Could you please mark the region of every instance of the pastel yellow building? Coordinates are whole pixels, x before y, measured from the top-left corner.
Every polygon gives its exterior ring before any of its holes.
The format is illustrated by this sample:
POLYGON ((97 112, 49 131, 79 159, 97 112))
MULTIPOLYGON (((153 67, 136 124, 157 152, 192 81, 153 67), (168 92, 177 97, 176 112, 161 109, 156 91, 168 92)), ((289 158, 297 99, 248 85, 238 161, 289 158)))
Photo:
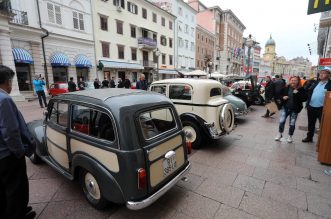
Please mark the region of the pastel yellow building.
POLYGON ((266 42, 265 47, 265 53, 263 54, 263 58, 264 62, 269 62, 274 60, 276 56, 276 44, 274 38, 273 40, 271 35, 270 34, 270 39, 266 42))

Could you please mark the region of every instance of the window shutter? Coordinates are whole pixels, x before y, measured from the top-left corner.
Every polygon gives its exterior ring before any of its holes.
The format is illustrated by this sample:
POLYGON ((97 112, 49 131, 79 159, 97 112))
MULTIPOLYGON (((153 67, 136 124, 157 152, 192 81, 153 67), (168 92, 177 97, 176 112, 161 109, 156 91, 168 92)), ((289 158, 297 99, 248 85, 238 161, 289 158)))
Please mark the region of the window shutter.
POLYGON ((55 23, 54 16, 54 11, 53 4, 49 3, 47 3, 47 7, 48 13, 49 22, 54 23, 55 23))
POLYGON ((60 6, 54 6, 55 10, 56 23, 58 24, 62 24, 61 10, 60 6))
POLYGON ((85 29, 84 26, 84 18, 82 13, 79 13, 79 20, 80 30, 84 30, 85 29))
POLYGON ((74 11, 73 14, 73 23, 74 29, 79 29, 78 22, 78 13, 74 11))

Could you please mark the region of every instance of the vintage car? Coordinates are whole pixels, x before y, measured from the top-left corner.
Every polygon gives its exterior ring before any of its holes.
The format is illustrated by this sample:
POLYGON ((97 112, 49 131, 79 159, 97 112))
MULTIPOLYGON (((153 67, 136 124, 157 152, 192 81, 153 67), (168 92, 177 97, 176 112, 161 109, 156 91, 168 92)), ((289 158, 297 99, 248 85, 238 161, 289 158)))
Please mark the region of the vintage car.
POLYGON ((163 94, 172 100, 180 116, 186 136, 186 140, 192 144, 192 148, 198 149, 201 145, 202 139, 219 139, 223 134, 228 134, 234 129, 234 113, 231 104, 222 97, 222 85, 218 81, 206 79, 176 78, 178 79, 170 79, 153 82, 150 87, 150 90, 156 92, 163 94))
POLYGON ((87 200, 92 206, 98 209, 102 209, 110 202, 124 204, 130 209, 137 210, 146 207, 155 201, 176 184, 179 180, 184 179, 191 165, 187 158, 187 147, 180 120, 173 105, 169 99, 159 94, 138 90, 112 88, 81 91, 59 95, 51 99, 48 105, 44 120, 34 121, 28 124, 29 130, 34 136, 37 142, 36 151, 30 158, 33 163, 43 161, 70 180, 78 179, 87 200))
POLYGON ((246 115, 249 111, 245 102, 241 99, 237 97, 232 94, 230 88, 229 88, 224 85, 222 85, 222 95, 224 99, 228 100, 232 107, 236 118, 239 117, 246 115))

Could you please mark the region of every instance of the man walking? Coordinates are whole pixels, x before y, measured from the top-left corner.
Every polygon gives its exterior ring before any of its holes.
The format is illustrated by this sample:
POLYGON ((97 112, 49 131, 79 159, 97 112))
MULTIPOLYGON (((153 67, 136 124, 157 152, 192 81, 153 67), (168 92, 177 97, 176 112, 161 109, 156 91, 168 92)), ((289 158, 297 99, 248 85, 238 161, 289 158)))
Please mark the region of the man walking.
POLYGON ((46 97, 45 94, 44 89, 45 83, 42 77, 41 79, 37 74, 34 79, 33 82, 37 96, 38 96, 39 103, 41 108, 43 108, 43 105, 42 100, 44 103, 45 107, 47 107, 46 97))
POLYGON ((129 77, 125 76, 124 85, 125 88, 128 89, 131 87, 131 81, 127 78, 129 77))
POLYGON ((115 79, 116 78, 112 77, 110 83, 110 88, 115 88, 116 87, 115 83, 115 79))
POLYGON ((145 80, 145 76, 146 75, 142 74, 141 73, 139 81, 136 83, 136 89, 147 90, 147 84, 145 80))
POLYGON ((82 77, 79 78, 78 86, 79 90, 85 90, 85 83, 82 77))
POLYGON ((29 218, 34 218, 36 214, 31 207, 28 207, 29 195, 29 188, 26 170, 26 166, 25 155, 30 157, 35 149, 35 142, 33 137, 29 132, 23 117, 17 108, 13 100, 9 95, 12 89, 12 80, 15 73, 8 67, 0 65, 0 218, 20 219, 29 218))
POLYGON ((106 76, 105 78, 104 76, 104 80, 102 82, 102 87, 100 88, 109 88, 109 81, 106 76))
POLYGON ((319 72, 319 80, 311 84, 309 88, 307 88, 308 94, 308 99, 306 105, 308 117, 308 130, 307 137, 303 139, 302 138, 302 142, 312 142, 315 130, 316 120, 318 119, 321 123, 321 119, 323 110, 324 98, 327 90, 331 91, 331 82, 330 80, 331 68, 327 67, 319 72))
POLYGON ((73 77, 70 77, 70 81, 68 83, 68 91, 71 92, 75 92, 77 87, 74 81, 73 82, 73 77))

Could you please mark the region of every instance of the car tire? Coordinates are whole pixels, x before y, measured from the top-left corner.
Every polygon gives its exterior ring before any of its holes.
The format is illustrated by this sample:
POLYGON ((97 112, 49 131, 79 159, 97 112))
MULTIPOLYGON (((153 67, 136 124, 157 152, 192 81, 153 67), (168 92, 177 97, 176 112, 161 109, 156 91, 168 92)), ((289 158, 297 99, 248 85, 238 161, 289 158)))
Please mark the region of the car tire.
POLYGON ((254 104, 257 105, 262 105, 264 101, 262 97, 260 96, 256 97, 254 100, 254 104))
POLYGON ((81 187, 84 195, 87 201, 95 208, 101 210, 105 208, 108 204, 108 202, 103 196, 100 186, 96 177, 91 173, 86 170, 82 170, 80 173, 80 177, 79 178, 81 187))
POLYGON ((185 120, 187 121, 182 121, 183 126, 183 130, 185 134, 186 141, 190 141, 193 149, 199 149, 201 146, 201 134, 199 128, 194 122, 189 121, 185 120))
POLYGON ((230 133, 233 130, 234 126, 234 119, 235 117, 233 109, 231 105, 232 104, 225 104, 223 108, 222 107, 220 114, 220 123, 222 128, 226 133, 230 133))
POLYGON ((29 158, 32 163, 35 164, 40 164, 42 161, 40 157, 34 152, 29 158))

